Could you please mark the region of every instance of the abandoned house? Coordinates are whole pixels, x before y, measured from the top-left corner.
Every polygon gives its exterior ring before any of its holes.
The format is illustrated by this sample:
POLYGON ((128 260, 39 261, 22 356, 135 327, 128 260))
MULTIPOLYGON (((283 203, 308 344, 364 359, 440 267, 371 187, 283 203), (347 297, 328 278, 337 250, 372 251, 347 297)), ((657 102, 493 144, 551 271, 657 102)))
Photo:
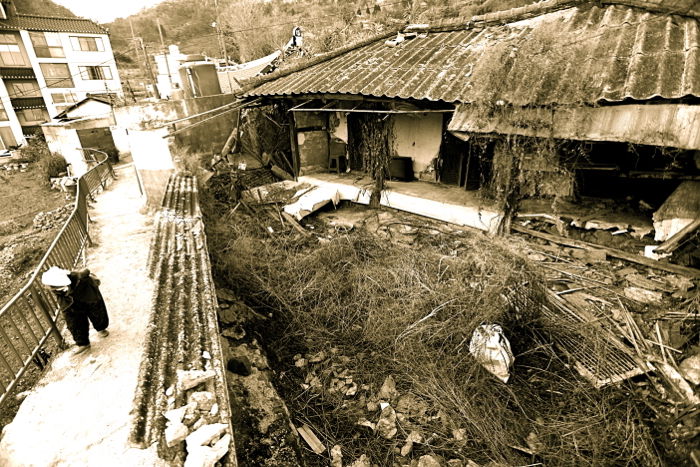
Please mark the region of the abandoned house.
POLYGON ((413 26, 314 58, 310 62, 246 82, 246 98, 288 110, 291 147, 284 169, 308 182, 331 188, 338 198, 362 202, 367 196, 355 174, 384 157, 391 179, 382 195, 382 204, 493 232, 512 215, 547 222, 560 229, 601 230, 610 238, 623 233, 648 244, 647 254, 652 257, 657 243, 697 230, 700 213, 700 12, 694 7, 668 9, 657 2, 629 1, 590 2, 556 0, 473 18, 468 23, 413 26))

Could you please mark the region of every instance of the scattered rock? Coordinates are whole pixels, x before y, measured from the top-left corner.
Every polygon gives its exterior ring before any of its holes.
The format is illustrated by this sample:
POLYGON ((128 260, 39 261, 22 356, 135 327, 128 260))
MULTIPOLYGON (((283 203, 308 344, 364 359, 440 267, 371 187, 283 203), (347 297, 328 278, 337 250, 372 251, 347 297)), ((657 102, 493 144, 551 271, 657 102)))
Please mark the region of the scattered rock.
POLYGON ((363 454, 361 457, 356 460, 351 464, 347 467, 372 467, 371 463, 367 455, 363 454))
POLYGON ((192 448, 188 447, 188 454, 184 464, 187 467, 214 467, 217 462, 228 452, 232 439, 230 434, 226 434, 217 442, 212 447, 206 446, 196 446, 192 448))
POLYGON ((342 449, 340 445, 334 445, 331 450, 330 455, 331 453, 331 467, 342 467, 342 449))
POLYGON ((349 397, 356 395, 358 389, 358 385, 356 383, 352 382, 350 388, 346 390, 345 395, 349 397))
POLYGON ((177 373, 178 387, 182 390, 187 390, 192 388, 215 377, 215 372, 211 370, 207 371, 197 370, 178 370, 177 373))
POLYGON ((179 408, 172 409, 167 411, 163 414, 168 421, 172 423, 179 423, 183 421, 187 413, 193 413, 196 408, 196 403, 188 403, 188 404, 179 408))
POLYGON ((374 431, 376 430, 376 424, 364 418, 361 418, 357 423, 357 425, 367 427, 374 431))
POLYGON ((695 385, 700 385, 700 354, 696 354, 683 360, 680 364, 679 367, 681 374, 687 381, 695 385))
POLYGON ((202 426, 191 433, 186 437, 186 441, 188 452, 193 448, 207 445, 224 433, 228 426, 227 424, 219 423, 214 424, 210 424, 202 426))
POLYGON ((68 217, 72 211, 73 207, 72 205, 67 205, 48 212, 40 212, 33 218, 33 228, 39 230, 48 230, 62 225, 68 217))
POLYGON ((381 400, 391 401, 395 399, 398 395, 395 382, 392 376, 390 374, 385 380, 380 390, 377 395, 377 398, 381 400))
POLYGON ((624 294, 627 298, 643 303, 647 304, 651 304, 660 302, 663 298, 663 294, 660 292, 653 291, 637 287, 626 287, 624 290, 624 294))
POLYGON ((309 363, 319 363, 325 360, 326 360, 327 357, 324 351, 321 351, 309 357, 308 360, 309 363))
POLYGON ((188 397, 188 402, 196 404, 197 409, 201 411, 209 412, 212 408, 216 401, 214 396, 211 392, 205 391, 198 391, 196 392, 192 392, 188 397))
POLYGON ((217 299, 228 302, 236 302, 238 299, 234 293, 230 289, 224 288, 218 288, 217 287, 216 292, 217 299))
POLYGON ((237 340, 240 340, 244 338, 246 334, 245 329, 239 324, 234 325, 234 326, 224 329, 221 334, 225 337, 237 340))
POLYGON ((396 419, 396 414, 394 409, 390 406, 386 406, 382 411, 379 420, 376 425, 376 432, 381 436, 386 439, 391 439, 395 436, 397 432, 396 419))
POLYGON ((172 421, 167 424, 165 431, 165 440, 168 447, 172 447, 181 442, 189 435, 189 431, 186 425, 179 421, 172 421))
POLYGON ((428 404, 423 401, 412 394, 408 393, 400 396, 396 404, 396 411, 407 415, 411 417, 423 417, 429 408, 428 404))
POLYGON ((424 455, 420 457, 418 462, 417 467, 441 467, 440 463, 436 458, 431 455, 424 455))
POLYGON ((406 439, 406 442, 400 451, 401 456, 405 457, 409 455, 413 448, 414 443, 421 443, 423 440, 423 436, 419 432, 414 430, 410 432, 406 439))

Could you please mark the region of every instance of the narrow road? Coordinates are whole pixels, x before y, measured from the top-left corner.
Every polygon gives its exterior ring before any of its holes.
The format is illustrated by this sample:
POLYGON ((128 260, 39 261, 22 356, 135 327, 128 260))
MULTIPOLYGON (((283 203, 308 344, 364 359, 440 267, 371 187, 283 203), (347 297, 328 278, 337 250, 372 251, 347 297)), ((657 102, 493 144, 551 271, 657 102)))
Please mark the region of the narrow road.
POLYGON ((101 338, 91 329, 91 351, 72 356, 70 349, 54 357, 51 365, 30 395, 26 398, 13 422, 7 426, 0 442, 0 466, 152 466, 165 465, 157 456, 154 448, 143 450, 129 447, 128 440, 131 421, 131 411, 150 310, 153 287, 146 268, 152 219, 140 212, 144 202, 140 195, 133 168, 130 164, 115 168, 118 178, 100 195, 91 210, 91 234, 95 245, 88 250, 87 265, 102 281, 101 289, 110 315, 109 337, 101 338))

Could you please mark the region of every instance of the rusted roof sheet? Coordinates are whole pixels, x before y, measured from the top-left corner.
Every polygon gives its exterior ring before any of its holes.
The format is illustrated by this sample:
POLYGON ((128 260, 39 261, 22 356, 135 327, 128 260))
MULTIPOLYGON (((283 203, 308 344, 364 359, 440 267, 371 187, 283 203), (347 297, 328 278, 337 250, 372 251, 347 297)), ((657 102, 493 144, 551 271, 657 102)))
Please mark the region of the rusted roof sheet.
POLYGON ((395 47, 386 46, 383 40, 358 48, 326 61, 267 82, 249 92, 252 96, 286 96, 308 94, 342 94, 469 103, 528 105, 572 104, 647 100, 656 97, 671 99, 700 95, 700 20, 689 16, 661 14, 634 7, 611 5, 602 7, 588 4, 505 24, 478 25, 446 32, 429 32, 427 37, 408 40, 395 47))
POLYGON ((81 18, 58 17, 31 15, 20 15, 13 15, 4 20, 0 20, 0 30, 23 30, 36 31, 59 32, 87 33, 88 34, 107 34, 107 30, 90 20, 81 18))

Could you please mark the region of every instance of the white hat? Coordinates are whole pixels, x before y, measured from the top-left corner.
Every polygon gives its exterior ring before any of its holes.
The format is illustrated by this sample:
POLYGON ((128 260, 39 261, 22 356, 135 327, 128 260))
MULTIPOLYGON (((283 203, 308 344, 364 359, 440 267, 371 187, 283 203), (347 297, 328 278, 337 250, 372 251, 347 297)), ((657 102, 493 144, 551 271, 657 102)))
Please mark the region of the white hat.
POLYGON ((69 277, 68 278, 69 271, 60 268, 55 266, 53 266, 44 272, 41 279, 43 284, 47 286, 60 287, 68 286, 72 283, 69 277))

